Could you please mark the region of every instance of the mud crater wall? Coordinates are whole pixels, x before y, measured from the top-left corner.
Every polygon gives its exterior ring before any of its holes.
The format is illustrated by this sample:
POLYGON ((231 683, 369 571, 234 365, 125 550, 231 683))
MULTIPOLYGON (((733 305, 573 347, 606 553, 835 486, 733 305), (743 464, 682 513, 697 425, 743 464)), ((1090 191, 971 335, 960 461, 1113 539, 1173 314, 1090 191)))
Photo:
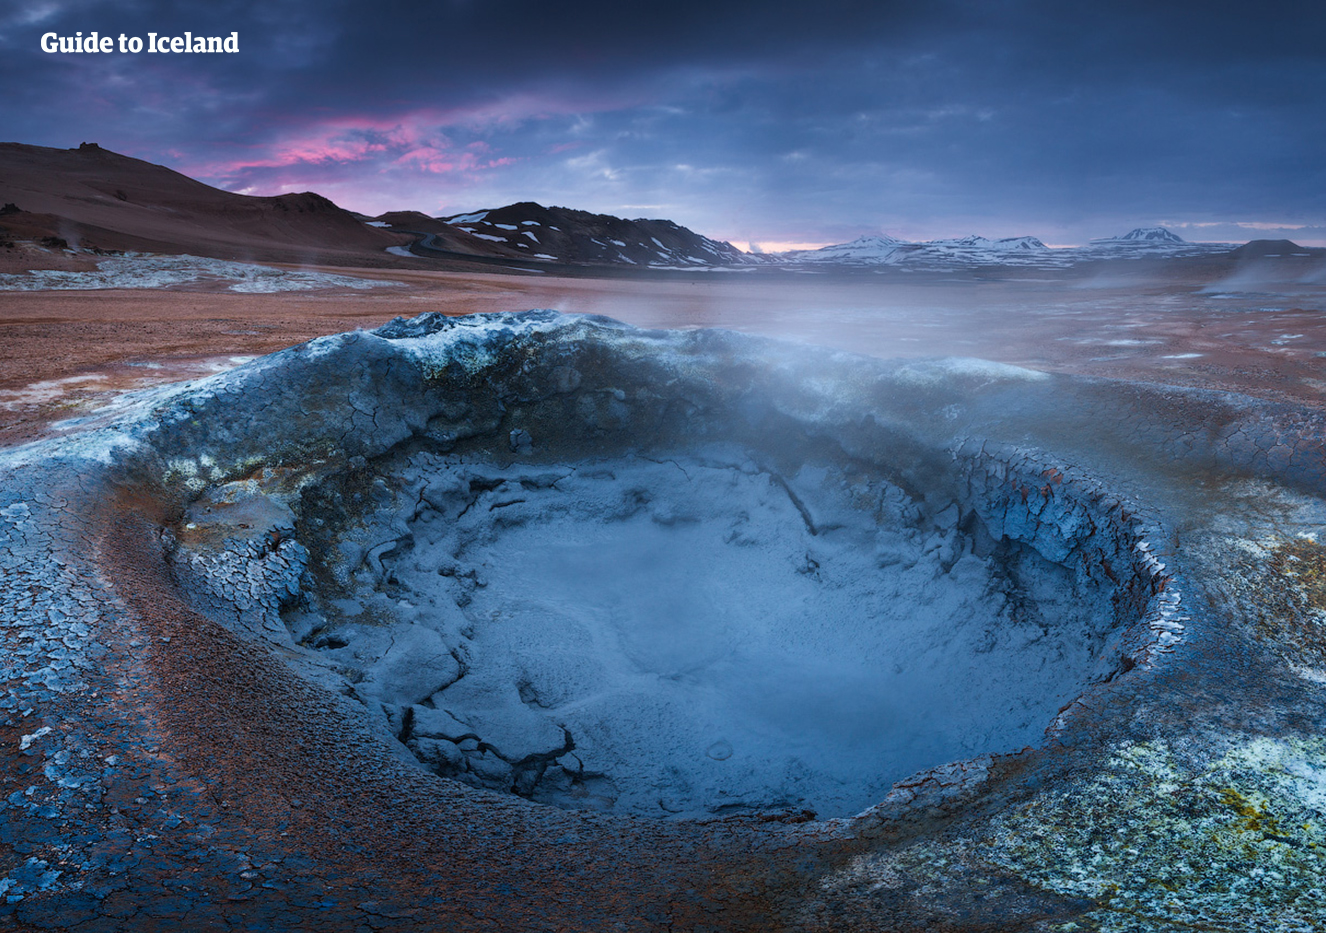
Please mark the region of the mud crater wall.
MULTIPOLYGON (((437 702, 436 695, 464 677, 468 660, 443 638, 427 646, 437 687, 420 699, 397 687, 420 669, 417 651, 396 665, 387 643, 346 658, 350 640, 337 630, 335 602, 355 599, 366 568, 377 591, 401 595, 393 570, 414 546, 426 496, 402 516, 402 494, 415 492, 400 474, 424 463, 484 464, 474 502, 494 480, 538 487, 545 468, 596 462, 676 459, 701 453, 707 467, 769 477, 765 486, 790 506, 800 533, 818 538, 813 508, 800 498, 815 483, 794 482, 809 466, 842 490, 873 486, 876 503, 892 502, 890 520, 900 530, 939 535, 935 573, 949 574, 963 555, 982 562, 1010 584, 1000 596, 1015 603, 1030 580, 1048 580, 1078 603, 1062 621, 1082 642, 1083 655, 1073 659, 1070 696, 1148 662, 1180 636, 1183 627, 1166 599, 1167 579, 1133 510, 1090 482, 1043 464, 1033 452, 942 435, 932 417, 952 387, 891 377, 884 364, 714 332, 646 333, 607 322, 533 313, 467 324, 430 316, 289 351, 278 368, 255 374, 238 391, 192 401, 165 418, 141 467, 178 496, 181 520, 162 537, 180 582, 211 613, 261 638, 308 647, 363 703, 380 704, 390 731, 438 773, 567 805, 604 805, 624 796, 605 772, 561 762, 560 790, 539 791, 551 765, 574 753, 573 738, 550 730, 543 745, 518 755, 503 753, 437 702), (342 542, 386 530, 385 540, 345 551, 342 542), (366 670, 390 661, 401 669, 397 680, 377 669, 361 692, 366 670)), ((661 807, 683 814, 800 804, 805 795, 736 792, 661 807)), ((520 704, 538 706, 537 689, 513 683, 520 704)), ((402 622, 398 612, 378 616, 379 636, 402 622)), ((355 612, 359 640, 371 626, 361 599, 355 612)), ((901 776, 880 766, 876 795, 901 776)), ((479 588, 463 568, 447 585, 479 588)), ((711 742, 722 762, 727 737, 711 742)), ((971 746, 964 753, 1015 749, 971 746)))

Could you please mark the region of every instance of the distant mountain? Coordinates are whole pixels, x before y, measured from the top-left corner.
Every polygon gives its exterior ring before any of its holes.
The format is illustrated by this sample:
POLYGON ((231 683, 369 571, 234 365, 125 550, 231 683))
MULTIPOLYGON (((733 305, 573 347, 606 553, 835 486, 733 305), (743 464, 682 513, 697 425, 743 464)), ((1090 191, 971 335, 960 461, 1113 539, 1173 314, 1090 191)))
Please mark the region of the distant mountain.
POLYGON ((1189 246, 1188 242, 1164 227, 1140 227, 1132 230, 1122 236, 1093 240, 1091 244, 1112 244, 1153 247, 1189 246))
POLYGON ((778 261, 846 263, 851 264, 874 264, 889 263, 898 252, 899 247, 906 245, 904 241, 887 236, 863 236, 845 244, 833 245, 811 250, 796 250, 767 255, 778 261))
POLYGON ((1003 250, 1048 250, 1047 246, 1037 238, 1029 236, 1021 236, 1023 237, 1003 238, 995 241, 996 248, 1003 250))
POLYGON ((933 240, 914 245, 918 252, 937 255, 960 256, 972 262, 997 261, 1006 261, 1010 254, 1032 251, 1045 252, 1049 249, 1037 238, 1028 236, 994 239, 973 235, 961 238, 933 240))
POLYGON ((1128 258, 1179 258, 1225 252, 1232 250, 1232 244, 1206 243, 1194 243, 1185 240, 1164 227, 1153 226, 1136 228, 1120 236, 1092 240, 1088 244, 1073 251, 1078 261, 1086 261, 1128 258))
POLYGON ((620 265, 644 267, 690 268, 749 264, 758 260, 725 242, 712 240, 666 219, 627 219, 561 207, 545 207, 534 202, 521 202, 504 207, 437 218, 442 223, 482 245, 473 248, 480 254, 588 265, 620 265))
POLYGON ((1231 255, 1240 259, 1257 258, 1309 257, 1322 252, 1321 250, 1313 250, 1299 245, 1288 239, 1257 239, 1249 242, 1233 250, 1231 255))
POLYGON ((935 271, 985 267, 1065 268, 1078 263, 1143 258, 1179 258, 1225 252, 1232 248, 1230 244, 1189 243, 1163 227, 1139 227, 1121 236, 1095 240, 1083 247, 1050 249, 1037 237, 1027 236, 992 239, 975 235, 922 242, 908 242, 891 237, 865 236, 844 244, 831 245, 814 250, 800 250, 762 256, 763 261, 821 269, 835 265, 849 267, 895 266, 907 269, 935 271))
POLYGON ((992 240, 982 236, 970 235, 962 238, 927 241, 916 245, 928 247, 991 250, 1001 252, 1030 249, 1044 250, 1048 248, 1039 239, 1029 236, 996 239, 992 240))
POLYGON ((1125 241, 1135 241, 1158 242, 1180 244, 1187 242, 1164 227, 1145 227, 1143 228, 1136 228, 1119 238, 1125 241))
POLYGON ((768 255, 771 261, 787 263, 827 263, 862 266, 877 265, 903 265, 920 268, 977 265, 1018 265, 1047 261, 1051 252, 1039 239, 1029 236, 995 239, 971 235, 966 237, 913 243, 886 236, 864 236, 845 244, 827 246, 814 250, 800 250, 768 255))

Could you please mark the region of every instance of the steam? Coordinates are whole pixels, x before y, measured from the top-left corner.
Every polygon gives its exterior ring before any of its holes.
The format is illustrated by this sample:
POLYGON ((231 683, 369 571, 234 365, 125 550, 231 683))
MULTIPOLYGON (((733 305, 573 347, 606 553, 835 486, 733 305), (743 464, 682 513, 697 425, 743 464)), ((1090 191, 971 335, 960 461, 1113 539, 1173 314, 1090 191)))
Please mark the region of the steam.
POLYGON ((1283 255, 1268 255, 1247 260, 1239 264, 1231 274, 1204 287, 1201 291, 1206 294, 1237 293, 1259 293, 1276 292, 1320 285, 1326 282, 1326 254, 1314 254, 1305 249, 1283 255))

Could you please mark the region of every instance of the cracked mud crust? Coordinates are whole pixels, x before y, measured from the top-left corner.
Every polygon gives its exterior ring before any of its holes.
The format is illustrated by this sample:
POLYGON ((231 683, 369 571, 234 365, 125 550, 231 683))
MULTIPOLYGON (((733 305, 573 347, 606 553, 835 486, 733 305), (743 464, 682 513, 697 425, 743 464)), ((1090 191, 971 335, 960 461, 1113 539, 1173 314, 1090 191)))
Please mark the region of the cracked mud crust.
POLYGON ((893 484, 823 466, 804 465, 790 480, 733 449, 700 455, 500 464, 478 457, 417 452, 376 461, 369 478, 336 477, 302 496, 296 536, 313 550, 304 585, 283 616, 297 642, 322 650, 421 761, 443 776, 553 804, 659 817, 807 808, 824 816, 850 816, 883 798, 893 781, 944 760, 1035 744, 1054 715, 1091 680, 1111 676, 1123 665, 1118 634, 1141 610, 1103 579, 1100 585, 1009 537, 997 542, 971 504, 923 508, 893 484), (963 701, 954 703, 952 683, 964 682, 963 701))
MULTIPOLYGON (((1314 638, 1325 431, 1315 412, 1218 393, 1077 379, 959 360, 889 363, 714 332, 642 332, 605 320, 538 313, 454 321, 433 316, 312 342, 202 381, 142 393, 106 428, 5 451, 0 499, 0 740, 0 924, 51 930, 391 929, 396 930, 1309 930, 1320 916, 1325 684, 1314 638), (480 676, 463 633, 519 597, 505 549, 547 523, 571 468, 587 464, 645 479, 600 488, 655 491, 621 522, 694 531, 686 508, 725 515, 692 492, 662 495, 659 470, 684 488, 708 469, 739 479, 721 530, 763 541, 753 503, 779 503, 777 540, 797 540, 796 587, 833 578, 835 526, 869 500, 936 538, 932 580, 1003 554, 1028 575, 1043 560, 1089 599, 1087 665, 1024 749, 1003 743, 889 779, 858 816, 816 820, 793 798, 699 819, 653 819, 531 802, 545 774, 577 752, 555 717, 530 728, 544 740, 508 751, 435 697, 480 676), (418 653, 392 658, 406 601, 448 598, 456 628, 415 634, 418 653), (428 540, 452 557, 411 566, 428 540), (346 657, 385 633, 384 650, 346 657), (428 476, 453 483, 428 501, 428 476), (1279 584, 1283 602, 1257 597, 1279 584)), ((539 716, 558 707, 544 672, 508 678, 512 709, 539 716)), ((741 761, 741 742, 722 734, 700 750, 715 765, 741 761)), ((911 559, 876 543, 869 557, 881 573, 911 559)))

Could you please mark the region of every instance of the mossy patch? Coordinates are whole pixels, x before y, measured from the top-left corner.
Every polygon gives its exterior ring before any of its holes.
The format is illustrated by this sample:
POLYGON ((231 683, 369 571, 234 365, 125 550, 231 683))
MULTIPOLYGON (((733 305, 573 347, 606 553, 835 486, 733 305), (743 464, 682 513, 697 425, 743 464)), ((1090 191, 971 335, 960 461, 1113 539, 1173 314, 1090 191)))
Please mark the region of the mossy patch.
POLYGON ((1220 791, 1220 801, 1234 810, 1243 820, 1241 831, 1276 835, 1279 831, 1278 821, 1265 808, 1264 803, 1260 804, 1250 800, 1234 788, 1225 788, 1220 791))
POLYGON ((1326 549, 1313 538, 1295 536, 1272 549, 1269 566, 1273 572, 1292 582, 1295 602, 1300 610, 1326 614, 1326 549))
POLYGON ((1255 548, 1231 568, 1222 596, 1238 608, 1237 617, 1245 620, 1252 635, 1260 641, 1274 645, 1282 656, 1295 668, 1326 668, 1326 548, 1313 537, 1298 536, 1255 548))
POLYGON ((996 819, 989 837, 981 840, 991 862, 1039 887, 1069 896, 1086 896, 1099 902, 1091 921, 1101 930, 1196 928, 1208 930, 1310 930, 1326 912, 1326 856, 1321 810, 1326 798, 1326 741, 1254 738, 1206 764, 1189 761, 1160 742, 1119 747, 1098 778, 1037 799, 996 819))

